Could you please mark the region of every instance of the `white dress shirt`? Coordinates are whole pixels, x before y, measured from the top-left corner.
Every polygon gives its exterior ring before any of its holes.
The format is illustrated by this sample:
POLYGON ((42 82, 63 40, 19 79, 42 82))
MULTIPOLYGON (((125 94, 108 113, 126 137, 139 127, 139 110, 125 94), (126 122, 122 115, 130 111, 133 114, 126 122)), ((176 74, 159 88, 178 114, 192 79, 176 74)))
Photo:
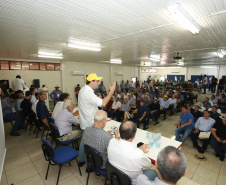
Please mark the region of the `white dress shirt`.
POLYGON ((143 173, 143 170, 149 169, 151 166, 151 161, 141 149, 137 148, 136 144, 122 139, 118 140, 114 138, 109 142, 108 149, 108 158, 110 163, 114 166, 128 175, 132 180, 132 184, 135 185, 138 176, 143 173))
POLYGON ((112 109, 116 109, 121 107, 121 102, 120 101, 116 102, 117 101, 113 102, 112 107, 112 109))
POLYGON ((137 185, 168 185, 160 180, 159 179, 157 176, 154 180, 155 181, 151 181, 146 175, 142 174, 138 176, 137 181, 137 185))
POLYGON ((31 103, 33 104, 36 100, 35 94, 34 96, 33 94, 30 100, 31 103))
POLYGON ((204 117, 200 117, 200 119, 199 117, 195 124, 195 128, 197 128, 202 131, 210 131, 212 127, 215 123, 216 121, 213 119, 212 118, 206 119, 204 117))
POLYGON ((32 107, 31 107, 33 111, 36 115, 36 119, 38 119, 36 107, 39 100, 36 100, 32 105, 32 107))
MULTIPOLYGON (((221 114, 222 113, 221 109, 217 109, 217 113, 221 114)), ((208 111, 211 112, 212 110, 212 108, 209 108, 208 111)))
POLYGON ((77 121, 75 117, 76 116, 72 116, 74 115, 66 109, 63 109, 59 111, 55 120, 55 124, 57 127, 60 133, 60 136, 70 133, 72 130, 72 125, 77 121))
POLYGON ((85 130, 86 127, 89 127, 93 125, 94 123, 94 116, 95 114, 98 110, 98 106, 101 107, 102 107, 103 100, 95 95, 93 89, 87 85, 83 86, 79 92, 78 99, 79 114, 80 124, 81 129, 85 130))
POLYGON ((60 110, 62 110, 62 109, 64 102, 63 101, 59 101, 55 106, 52 114, 52 118, 55 120, 60 110))
POLYGON ((18 78, 16 78, 16 79, 12 81, 12 88, 14 91, 18 91, 19 90, 23 91, 23 89, 26 89, 26 86, 23 80, 18 78))

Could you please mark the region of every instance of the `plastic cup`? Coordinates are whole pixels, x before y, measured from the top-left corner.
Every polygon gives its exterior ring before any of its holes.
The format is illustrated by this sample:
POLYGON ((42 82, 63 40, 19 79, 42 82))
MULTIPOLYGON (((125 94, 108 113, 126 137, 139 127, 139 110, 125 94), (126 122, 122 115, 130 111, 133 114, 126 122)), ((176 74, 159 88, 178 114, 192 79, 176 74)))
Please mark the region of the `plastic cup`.
POLYGON ((161 140, 161 133, 157 133, 156 135, 157 135, 158 140, 161 140))
POLYGON ((146 138, 149 139, 150 139, 150 133, 148 131, 146 134, 146 138))
POLYGON ((152 148, 154 144, 154 140, 152 138, 151 140, 150 138, 149 143, 150 148, 152 148))
POLYGON ((157 148, 160 148, 161 146, 161 140, 160 142, 159 140, 155 143, 157 148))

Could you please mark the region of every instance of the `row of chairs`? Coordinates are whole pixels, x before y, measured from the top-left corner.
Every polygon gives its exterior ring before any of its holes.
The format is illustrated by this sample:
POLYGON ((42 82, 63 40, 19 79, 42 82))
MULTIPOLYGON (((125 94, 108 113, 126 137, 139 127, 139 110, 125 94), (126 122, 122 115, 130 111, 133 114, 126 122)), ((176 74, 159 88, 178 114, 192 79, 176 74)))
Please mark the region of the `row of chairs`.
MULTIPOLYGON (((87 162, 88 173, 87 180, 86 184, 88 185, 89 177, 91 171, 94 171, 97 176, 103 175, 106 179, 105 180, 105 185, 107 182, 107 180, 109 180, 111 185, 131 185, 131 178, 121 171, 115 167, 109 162, 107 162, 106 167, 106 169, 101 169, 101 168, 103 164, 103 160, 102 156, 98 151, 91 147, 87 145, 85 145, 86 159, 87 159, 86 164, 87 162)), ((71 161, 75 159, 77 163, 80 174, 81 177, 82 175, 81 170, 78 164, 78 160, 77 159, 78 155, 78 151, 72 147, 68 146, 62 146, 56 149, 53 146, 50 142, 43 137, 41 138, 42 142, 42 148, 44 156, 46 161, 48 161, 48 165, 45 179, 47 180, 50 165, 59 165, 59 169, 58 173, 57 182, 58 185, 61 169, 63 165, 69 163, 70 167, 71 165, 71 161)))

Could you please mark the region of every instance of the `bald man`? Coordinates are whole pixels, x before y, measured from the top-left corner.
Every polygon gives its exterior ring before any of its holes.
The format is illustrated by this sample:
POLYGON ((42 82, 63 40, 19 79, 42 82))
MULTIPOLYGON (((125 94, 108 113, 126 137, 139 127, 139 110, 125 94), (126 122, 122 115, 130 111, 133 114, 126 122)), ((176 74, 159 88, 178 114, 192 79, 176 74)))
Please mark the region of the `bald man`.
MULTIPOLYGON (((104 169, 107 161, 107 148, 110 141, 113 137, 111 135, 111 131, 107 132, 102 129, 105 127, 107 119, 107 114, 105 111, 101 110, 100 110, 98 111, 97 111, 94 117, 94 125, 85 129, 83 136, 83 140, 85 145, 88 145, 100 152, 103 158, 103 166, 100 168, 104 169)), ((115 138, 118 139, 119 139, 118 129, 114 129, 115 138)))
POLYGON ((144 144, 139 148, 138 148, 132 143, 136 135, 137 128, 135 123, 134 123, 130 121, 123 122, 120 126, 119 130, 121 139, 119 140, 114 139, 110 140, 108 147, 107 154, 108 152, 108 159, 111 164, 125 173, 132 179, 132 184, 135 185, 137 180, 137 178, 140 174, 144 174, 152 181, 158 176, 157 172, 154 170, 150 169, 151 165, 151 160, 144 154, 148 152, 147 148, 148 149, 149 148, 148 144, 144 144))

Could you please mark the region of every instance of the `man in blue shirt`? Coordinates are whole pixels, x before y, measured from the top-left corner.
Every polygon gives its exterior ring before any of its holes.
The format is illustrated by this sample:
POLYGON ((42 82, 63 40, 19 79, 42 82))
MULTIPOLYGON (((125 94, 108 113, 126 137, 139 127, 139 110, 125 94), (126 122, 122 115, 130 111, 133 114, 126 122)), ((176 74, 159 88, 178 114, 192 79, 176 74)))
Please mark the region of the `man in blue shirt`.
POLYGON ((47 90, 45 89, 40 89, 38 90, 39 98, 39 102, 37 104, 36 108, 37 114, 39 121, 42 121, 48 128, 49 126, 48 119, 50 116, 51 115, 48 110, 46 104, 45 106, 45 101, 47 98, 47 90))
POLYGON ((169 107, 170 103, 168 100, 168 96, 166 95, 164 95, 164 100, 163 98, 160 102, 160 113, 163 113, 164 115, 164 119, 163 120, 167 119, 166 118, 166 111, 169 107))
POLYGON ((124 113, 127 112, 130 107, 129 102, 128 104, 128 99, 126 98, 125 97, 124 102, 121 106, 119 110, 117 110, 116 115, 117 115, 116 118, 117 121, 121 121, 122 119, 123 117, 124 119, 124 113))
POLYGON ((55 100, 54 101, 54 107, 57 103, 58 101, 59 103, 60 96, 62 92, 60 92, 62 91, 58 89, 61 88, 57 85, 56 84, 55 90, 53 90, 50 94, 51 99, 55 100))
POLYGON ((191 133, 191 137, 193 144, 194 147, 197 148, 199 153, 204 153, 205 149, 206 150, 209 143, 209 138, 207 139, 202 139, 203 143, 202 147, 199 146, 197 140, 199 136, 200 132, 210 132, 212 128, 212 127, 215 123, 215 120, 211 118, 210 119, 210 114, 209 112, 205 110, 204 113, 204 117, 199 117, 195 124, 195 130, 191 133))
POLYGON ((144 105, 144 101, 142 100, 140 100, 140 106, 137 107, 137 117, 136 115, 137 121, 137 128, 140 128, 140 122, 143 122, 144 124, 143 129, 145 130, 149 128, 148 126, 149 124, 149 120, 148 113, 149 111, 147 107, 145 106, 144 105))
POLYGON ((187 138, 191 133, 194 127, 194 118, 192 114, 188 112, 187 106, 182 106, 182 115, 181 113, 180 118, 178 122, 179 123, 175 123, 175 126, 179 126, 178 127, 175 131, 176 139, 177 141, 181 141, 183 144, 187 138), (182 139, 180 139, 180 134, 184 134, 183 135, 182 139))

